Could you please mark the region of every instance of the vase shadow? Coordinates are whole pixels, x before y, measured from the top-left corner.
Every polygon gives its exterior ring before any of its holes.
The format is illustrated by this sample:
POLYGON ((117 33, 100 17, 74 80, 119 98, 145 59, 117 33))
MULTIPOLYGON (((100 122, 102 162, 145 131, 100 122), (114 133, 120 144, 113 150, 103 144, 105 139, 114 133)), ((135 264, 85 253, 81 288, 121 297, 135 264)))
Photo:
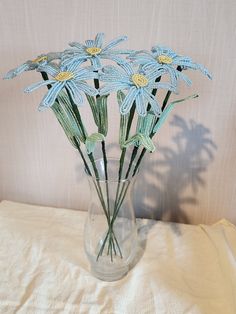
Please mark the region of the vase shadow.
POLYGON ((138 263, 141 259, 145 251, 147 242, 147 238, 148 234, 155 224, 156 226, 157 221, 148 219, 144 221, 143 219, 137 219, 137 235, 138 239, 137 244, 135 256, 130 266, 130 269, 133 269, 138 263))

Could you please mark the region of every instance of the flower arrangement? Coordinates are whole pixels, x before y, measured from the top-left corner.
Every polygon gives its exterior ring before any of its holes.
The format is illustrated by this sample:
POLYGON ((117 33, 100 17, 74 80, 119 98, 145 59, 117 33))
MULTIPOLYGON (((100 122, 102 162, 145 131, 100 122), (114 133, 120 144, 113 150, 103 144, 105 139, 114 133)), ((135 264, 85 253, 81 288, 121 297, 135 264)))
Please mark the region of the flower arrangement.
POLYGON ((194 62, 191 58, 179 55, 170 49, 162 46, 155 46, 149 51, 144 50, 138 51, 119 49, 113 49, 119 44, 126 40, 126 36, 121 36, 104 45, 104 33, 98 33, 94 40, 86 40, 84 44, 73 42, 69 44, 70 48, 62 52, 42 54, 35 59, 28 61, 7 73, 4 79, 11 79, 26 71, 35 70, 41 74, 43 80, 26 87, 25 92, 31 92, 43 86, 48 89, 39 106, 40 111, 51 108, 72 145, 77 149, 82 158, 87 173, 97 179, 94 184, 107 220, 108 230, 105 238, 97 256, 97 261, 102 256, 106 241, 108 246, 108 253, 112 260, 114 255, 119 255, 122 259, 122 254, 113 229, 113 225, 119 211, 127 189, 118 183, 113 211, 109 207, 109 193, 107 164, 106 139, 108 128, 108 100, 111 93, 116 92, 118 109, 120 116, 119 142, 120 148, 119 170, 117 176, 120 181, 136 174, 146 152, 154 152, 155 148, 152 138, 159 130, 175 105, 188 99, 198 97, 198 95, 194 95, 171 102, 169 100, 171 93, 178 93, 178 81, 184 81, 187 85, 191 85, 191 81, 185 73, 187 69, 199 70, 210 79, 211 76, 205 67, 200 64, 194 62), (99 141, 101 145, 105 172, 106 187, 105 196, 99 183, 99 175, 94 156, 94 148, 99 141), (84 118, 82 118, 80 108, 86 98, 89 105, 94 119, 95 132, 91 134, 87 132, 84 118), (124 172, 124 161, 129 145, 132 149, 128 168, 124 172), (158 91, 163 89, 167 91, 164 99, 160 99, 158 91), (131 134, 131 126, 136 122, 136 134, 131 134), (113 65, 104 65, 103 60, 110 60, 113 65), (135 113, 139 118, 134 119, 135 113))

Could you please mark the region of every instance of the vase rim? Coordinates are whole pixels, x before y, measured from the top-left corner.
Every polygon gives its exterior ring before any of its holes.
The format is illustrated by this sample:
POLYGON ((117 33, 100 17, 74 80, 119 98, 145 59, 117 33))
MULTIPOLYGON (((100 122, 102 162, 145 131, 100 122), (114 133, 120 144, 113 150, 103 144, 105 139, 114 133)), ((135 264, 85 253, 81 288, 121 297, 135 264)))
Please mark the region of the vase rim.
MULTIPOLYGON (((108 178, 108 180, 107 180, 104 178, 99 178, 94 175, 95 174, 90 174, 86 168, 84 168, 86 175, 93 180, 99 181, 100 183, 113 182, 119 182, 121 183, 130 182, 136 178, 139 172, 139 170, 138 169, 134 175, 129 174, 127 178, 120 178, 122 179, 116 178, 108 178)), ((119 163, 120 163, 120 159, 119 159, 115 157, 107 157, 107 161, 113 161, 119 163)), ((102 158, 98 158, 94 160, 95 162, 95 164, 98 164, 100 162, 104 163, 104 159, 102 158)), ((129 162, 125 161, 124 164, 126 164, 129 162)))

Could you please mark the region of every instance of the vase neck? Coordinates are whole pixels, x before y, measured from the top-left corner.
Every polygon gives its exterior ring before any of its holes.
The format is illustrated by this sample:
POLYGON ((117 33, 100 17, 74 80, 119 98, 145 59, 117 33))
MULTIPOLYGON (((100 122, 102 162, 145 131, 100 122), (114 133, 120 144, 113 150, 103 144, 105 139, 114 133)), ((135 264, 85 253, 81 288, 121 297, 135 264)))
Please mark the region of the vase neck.
POLYGON ((104 162, 104 159, 98 159, 94 161, 91 166, 91 168, 90 175, 86 169, 85 171, 88 176, 89 180, 93 180, 98 181, 101 183, 107 181, 110 183, 114 182, 118 182, 123 183, 127 182, 131 183, 134 179, 136 177, 136 173, 134 176, 134 165, 133 165, 126 161, 122 162, 118 159, 108 158, 106 162, 104 162))

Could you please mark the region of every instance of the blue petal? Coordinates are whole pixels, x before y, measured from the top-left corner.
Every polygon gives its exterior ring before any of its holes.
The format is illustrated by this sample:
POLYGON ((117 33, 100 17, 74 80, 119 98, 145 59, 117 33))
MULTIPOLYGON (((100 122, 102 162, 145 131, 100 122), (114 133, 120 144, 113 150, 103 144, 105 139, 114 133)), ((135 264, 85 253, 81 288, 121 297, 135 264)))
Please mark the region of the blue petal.
POLYGON ((4 77, 4 79, 11 79, 17 76, 25 71, 27 71, 31 68, 30 67, 29 63, 25 63, 23 64, 18 67, 14 69, 9 71, 4 77))
POLYGON ((192 82, 184 73, 177 71, 179 72, 178 75, 180 79, 184 80, 186 84, 190 86, 192 83, 192 82))
POLYGON ((143 54, 151 55, 149 51, 145 50, 135 50, 137 51, 133 51, 133 53, 129 56, 132 57, 133 57, 143 54))
POLYGON ((150 60, 150 61, 145 63, 143 62, 134 61, 134 64, 139 64, 141 65, 143 70, 146 71, 151 71, 156 69, 160 69, 159 68, 161 65, 163 69, 165 65, 163 67, 163 65, 158 63, 157 61, 153 59, 154 60, 150 60))
POLYGON ((96 71, 102 68, 102 65, 100 61, 100 58, 96 56, 93 56, 90 60, 93 67, 95 71, 96 71))
POLYGON ((86 40, 85 42, 86 46, 90 48, 91 47, 95 47, 95 41, 93 40, 86 40))
POLYGON ((72 47, 76 47, 79 51, 84 51, 86 48, 86 46, 77 42, 72 42, 68 44, 72 47))
POLYGON ((83 62, 87 60, 89 57, 88 55, 82 54, 81 55, 77 54, 76 55, 63 58, 62 63, 60 63, 64 66, 68 66, 69 67, 70 65, 75 66, 80 65, 82 60, 82 62, 83 62))
POLYGON ((61 59, 61 57, 62 53, 60 52, 50 52, 52 53, 47 53, 47 61, 49 62, 56 59, 61 59))
POLYGON ((205 75, 209 78, 212 79, 212 77, 206 68, 202 65, 194 62, 188 57, 178 57, 174 59, 174 63, 184 67, 187 68, 193 69, 195 70, 199 70, 205 75))
POLYGON ((134 53, 135 51, 136 50, 126 49, 121 49, 119 50, 112 50, 108 52, 111 54, 117 54, 115 55, 124 54, 129 54, 129 55, 134 53))
POLYGON ((43 99, 39 107, 39 110, 42 110, 44 106, 45 107, 51 107, 54 103, 59 92, 61 91, 65 84, 65 82, 57 82, 52 86, 54 87, 50 88, 48 92, 43 99))
POLYGON ((71 50, 71 48, 66 49, 63 51, 61 56, 64 57, 62 56, 72 55, 77 52, 78 52, 78 49, 74 49, 74 46, 71 50))
POLYGON ((156 86, 156 88, 166 89, 172 91, 172 92, 176 92, 176 86, 174 86, 168 83, 157 83, 156 86))
POLYGON ((86 80, 91 79, 98 78, 98 73, 92 71, 90 66, 86 68, 82 68, 78 70, 74 73, 74 78, 77 80, 86 80))
POLYGON ((103 68, 103 73, 99 74, 99 77, 101 81, 113 82, 117 82, 118 81, 124 83, 124 82, 128 84, 130 83, 130 76, 125 73, 119 69, 113 66, 107 66, 103 68))
POLYGON ((139 54, 137 53, 130 56, 129 55, 129 59, 139 64, 145 64, 151 62, 155 63, 157 62, 155 58, 150 54, 146 52, 142 52, 142 54, 139 54))
POLYGON ((163 50, 162 47, 157 45, 157 46, 152 47, 151 51, 154 53, 157 53, 155 54, 159 55, 163 54, 163 50))
POLYGON ((210 79, 212 79, 212 76, 204 66, 200 64, 198 64, 198 69, 205 75, 210 79))
POLYGON ((136 104, 136 109, 138 113, 140 116, 144 116, 146 115, 147 101, 145 103, 144 94, 143 96, 143 91, 141 88, 138 95, 137 95, 135 100, 136 104))
POLYGON ((111 83, 106 85, 99 89, 99 94, 102 95, 106 95, 110 94, 110 93, 115 91, 122 90, 130 88, 130 85, 126 83, 118 82, 113 82, 115 83, 111 83))
POLYGON ((105 54, 101 53, 100 56, 100 57, 104 59, 108 59, 113 61, 117 63, 118 64, 126 63, 127 61, 127 60, 114 54, 104 53, 105 54))
POLYGON ((81 90, 85 93, 91 96, 96 96, 98 93, 97 89, 93 88, 95 87, 90 86, 86 83, 82 82, 79 82, 75 84, 74 83, 73 81, 74 86, 75 85, 81 90))
POLYGON ((134 102, 137 95, 138 95, 139 91, 136 87, 132 87, 129 91, 124 100, 120 108, 120 111, 122 115, 123 115, 127 114, 130 110, 134 102))
POLYGON ((79 105, 83 103, 83 99, 82 94, 79 87, 75 84, 76 83, 72 81, 68 81, 66 87, 67 87, 70 94, 75 104, 79 105))
POLYGON ((85 61, 83 60, 77 60, 77 62, 73 62, 70 64, 66 66, 66 71, 75 72, 80 65, 85 61))
POLYGON ((49 74, 54 77, 60 72, 60 70, 58 66, 57 65, 47 64, 45 65, 43 65, 38 68, 39 71, 41 72, 45 72, 49 74))
POLYGON ((44 81, 41 81, 33 84, 29 86, 24 89, 24 92, 28 93, 33 91, 37 89, 42 86, 46 85, 50 85, 55 83, 55 80, 48 80, 44 81))
POLYGON ((108 66, 104 66, 102 70, 102 75, 105 74, 111 75, 115 73, 118 73, 116 74, 120 73, 120 72, 117 67, 116 67, 112 65, 106 65, 108 66))
POLYGON ((177 64, 176 65, 189 67, 194 69, 196 68, 195 65, 191 59, 186 57, 177 57, 173 59, 173 64, 177 64))
POLYGON ((171 57, 174 58, 178 56, 173 50, 167 47, 161 46, 156 46, 151 48, 152 52, 156 53, 157 55, 158 56, 163 54, 171 57))
POLYGON ((153 66, 148 69, 150 70, 145 71, 145 76, 147 76, 148 80, 151 81, 152 81, 158 78, 164 74, 168 72, 167 71, 163 66, 161 66, 156 62, 153 66))
POLYGON ((161 112, 161 110, 160 106, 158 102, 153 96, 153 94, 152 96, 150 92, 149 94, 146 90, 143 91, 145 99, 149 102, 155 115, 159 116, 161 112))
POLYGON ((104 33, 98 33, 95 38, 95 47, 101 48, 103 43, 104 35, 104 33))
POLYGON ((130 63, 127 62, 119 64, 120 67, 130 76, 134 74, 135 72, 132 67, 130 63))
POLYGON ((121 42, 127 39, 127 36, 121 36, 117 38, 111 41, 110 41, 108 45, 104 47, 103 52, 107 52, 107 50, 109 50, 120 43, 121 42))

